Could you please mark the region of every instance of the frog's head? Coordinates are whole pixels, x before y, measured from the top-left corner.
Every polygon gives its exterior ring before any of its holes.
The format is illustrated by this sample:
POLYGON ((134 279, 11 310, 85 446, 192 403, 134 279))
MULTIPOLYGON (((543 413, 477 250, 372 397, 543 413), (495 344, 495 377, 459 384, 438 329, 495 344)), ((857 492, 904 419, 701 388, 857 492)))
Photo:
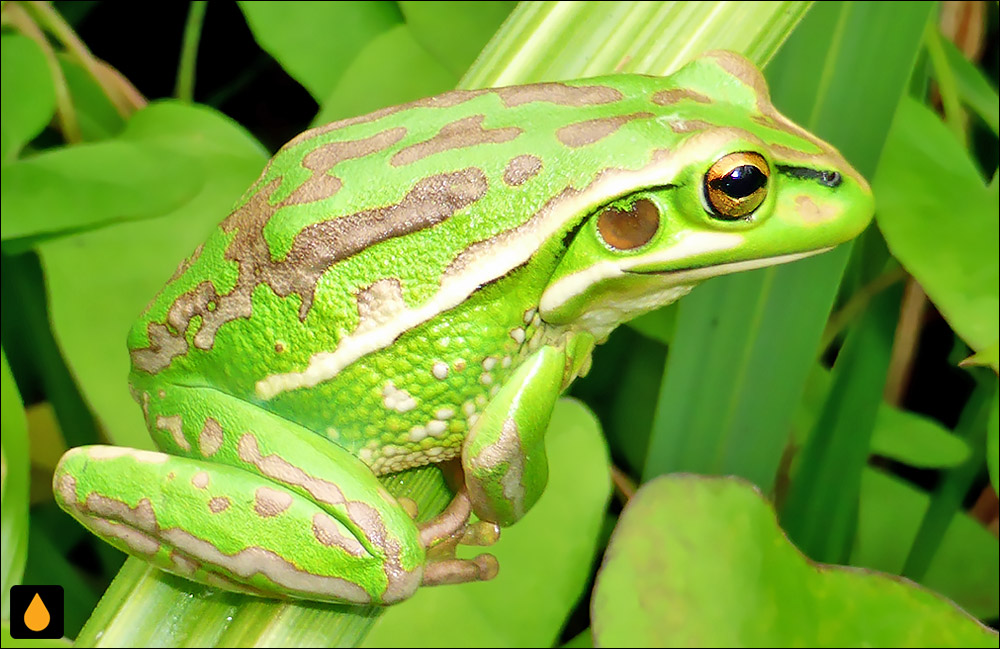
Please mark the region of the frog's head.
POLYGON ((835 149, 790 122, 772 107, 763 78, 750 62, 729 52, 715 52, 696 60, 660 82, 650 101, 661 108, 653 118, 633 123, 638 130, 632 141, 651 141, 651 164, 640 170, 607 171, 593 184, 604 187, 603 200, 582 210, 565 253, 541 299, 540 310, 545 321, 555 324, 574 323, 601 334, 637 315, 677 299, 702 280, 720 275, 782 263, 825 251, 858 235, 871 222, 874 206, 869 186, 835 149), (657 145, 657 128, 662 134, 663 146, 657 145))

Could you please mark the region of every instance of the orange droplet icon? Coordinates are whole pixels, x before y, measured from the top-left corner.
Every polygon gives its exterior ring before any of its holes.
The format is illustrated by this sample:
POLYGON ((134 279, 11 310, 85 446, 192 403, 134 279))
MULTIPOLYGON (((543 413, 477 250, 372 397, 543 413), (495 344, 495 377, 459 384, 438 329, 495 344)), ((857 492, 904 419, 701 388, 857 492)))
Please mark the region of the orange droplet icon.
POLYGON ((35 632, 39 632, 45 629, 50 623, 50 614, 48 610, 45 606, 38 593, 36 593, 26 610, 24 616, 24 622, 28 629, 35 632))

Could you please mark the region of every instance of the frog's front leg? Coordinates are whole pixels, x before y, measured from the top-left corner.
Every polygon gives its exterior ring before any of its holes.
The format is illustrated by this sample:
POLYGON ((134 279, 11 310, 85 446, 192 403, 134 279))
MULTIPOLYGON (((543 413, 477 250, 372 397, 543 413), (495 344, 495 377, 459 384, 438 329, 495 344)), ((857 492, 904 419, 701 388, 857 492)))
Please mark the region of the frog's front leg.
MULTIPOLYGON (((161 434, 156 441, 172 454, 99 446, 73 449, 61 460, 54 477, 54 491, 61 506, 106 541, 165 570, 211 586, 263 595, 367 604, 387 604, 409 597, 423 581, 427 556, 420 530, 404 508, 386 491, 368 467, 348 451, 294 423, 245 402, 210 389, 173 386, 161 391, 150 409, 151 428, 161 434)), ((466 580, 493 576, 470 561, 462 574, 466 580)))
POLYGON ((507 526, 519 520, 535 503, 544 489, 547 479, 547 462, 544 446, 544 436, 556 402, 562 390, 586 364, 594 343, 593 337, 588 334, 578 334, 567 341, 565 347, 542 346, 523 362, 491 401, 471 429, 463 447, 462 464, 473 509, 479 518, 507 526))

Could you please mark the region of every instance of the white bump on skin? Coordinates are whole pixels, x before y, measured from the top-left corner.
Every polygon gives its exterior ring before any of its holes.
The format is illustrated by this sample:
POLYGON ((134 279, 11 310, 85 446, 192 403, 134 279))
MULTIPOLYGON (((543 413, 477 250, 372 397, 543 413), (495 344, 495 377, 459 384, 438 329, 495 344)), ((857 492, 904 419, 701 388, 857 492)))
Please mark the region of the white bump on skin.
POLYGON ((428 433, 427 428, 420 426, 415 426, 409 431, 408 439, 413 442, 418 442, 422 440, 427 437, 428 433))
POLYGON ((439 341, 439 344, 443 347, 448 347, 451 343, 451 338, 447 336, 444 336, 446 337, 442 337, 439 341))
POLYGON ((440 380, 444 380, 448 375, 449 369, 447 364, 443 362, 435 362, 432 367, 432 373, 434 377, 440 380))
POLYGON ((504 356, 501 363, 502 368, 508 368, 512 365, 512 360, 510 356, 504 356))
POLYGON ((482 373, 479 379, 481 383, 485 385, 489 385, 493 382, 493 378, 491 374, 487 373, 482 373))
POLYGON ((474 426, 477 421, 478 421, 479 415, 478 413, 475 413, 469 417, 468 420, 468 424, 470 428, 474 426))
POLYGON ((413 409, 417 406, 417 401, 404 390, 396 388, 392 381, 388 381, 382 390, 383 402, 386 408, 403 413, 407 412, 413 409))
POLYGON ((481 407, 485 406, 487 401, 486 402, 486 397, 482 395, 477 395, 475 399, 478 406, 481 407))
POLYGON ((463 405, 463 411, 466 416, 470 416, 476 412, 476 407, 474 403, 470 401, 466 401, 463 405))
POLYGON ((435 437, 440 437, 447 429, 447 423, 439 420, 431 420, 426 426, 428 434, 435 437))
POLYGON ((536 308, 531 308, 524 313, 523 320, 526 324, 531 322, 536 313, 536 308))
POLYGON ((515 328, 510 332, 510 336, 519 344, 523 344, 525 337, 525 331, 521 328, 515 328))
POLYGON ((482 363, 483 369, 488 372, 492 370, 496 366, 497 359, 493 357, 486 357, 482 363))
POLYGON ((451 408, 441 408, 435 413, 435 417, 441 420, 445 420, 449 419, 454 416, 454 410, 451 408))
POLYGON ((500 389, 500 385, 493 385, 490 390, 490 395, 491 397, 495 397, 498 393, 500 389))

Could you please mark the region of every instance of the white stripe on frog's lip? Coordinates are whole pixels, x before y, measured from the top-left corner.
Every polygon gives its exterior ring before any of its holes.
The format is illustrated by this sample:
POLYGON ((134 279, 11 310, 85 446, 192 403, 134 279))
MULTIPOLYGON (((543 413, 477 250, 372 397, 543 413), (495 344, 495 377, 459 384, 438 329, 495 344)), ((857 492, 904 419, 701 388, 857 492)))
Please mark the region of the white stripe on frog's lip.
POLYGON ((638 274, 654 274, 668 276, 679 283, 698 281, 721 275, 728 274, 788 263, 827 252, 833 249, 833 247, 826 247, 818 249, 797 253, 788 254, 700 267, 660 272, 650 271, 652 272, 627 270, 626 272, 638 274))
POLYGON ((614 261, 604 261, 562 278, 546 288, 540 300, 539 311, 543 316, 560 308, 570 300, 584 292, 587 288, 601 281, 622 276, 638 265, 651 265, 670 262, 703 254, 733 249, 741 245, 745 239, 742 234, 722 232, 689 232, 667 249, 614 261))

